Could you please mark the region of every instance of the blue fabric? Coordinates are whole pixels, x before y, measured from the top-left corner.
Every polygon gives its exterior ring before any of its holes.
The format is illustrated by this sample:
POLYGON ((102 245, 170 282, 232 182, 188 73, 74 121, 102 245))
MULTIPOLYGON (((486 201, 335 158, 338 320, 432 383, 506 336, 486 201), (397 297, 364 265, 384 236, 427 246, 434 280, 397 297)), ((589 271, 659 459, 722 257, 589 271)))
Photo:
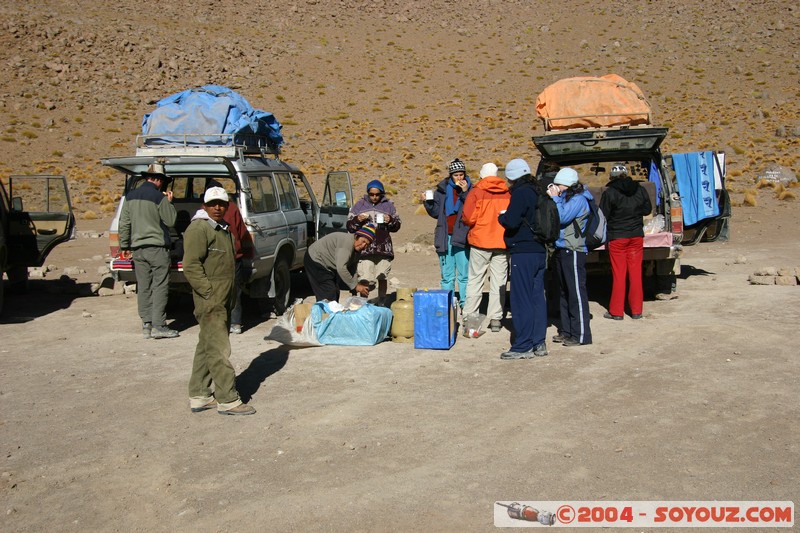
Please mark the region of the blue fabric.
POLYGON ((201 137, 205 134, 232 134, 255 135, 267 137, 270 147, 279 148, 283 142, 281 131, 282 126, 271 113, 254 109, 246 99, 231 89, 217 85, 207 85, 176 93, 157 102, 155 111, 144 115, 142 125, 142 134, 159 136, 160 142, 153 139, 147 140, 153 144, 167 144, 173 142, 184 142, 183 135, 192 135, 187 141, 194 144, 221 144, 220 138, 215 136, 201 137))
POLYGON ((656 196, 656 206, 661 205, 661 180, 657 165, 653 162, 651 162, 648 177, 649 181, 655 184, 656 196))
POLYGON ((311 311, 312 323, 318 339, 320 343, 327 345, 369 346, 384 341, 389 332, 393 316, 390 309, 380 307, 367 303, 355 311, 348 311, 332 312, 326 301, 321 301, 314 304, 311 311), (322 318, 323 313, 329 313, 328 317, 322 318))
POLYGON ((447 235, 447 253, 439 253, 441 280, 440 285, 443 290, 447 290, 455 292, 455 284, 456 278, 458 279, 459 293, 459 304, 462 309, 466 301, 469 269, 469 252, 467 248, 457 246, 452 244, 452 236, 447 235))
MULTIPOLYGON (((463 205, 460 193, 456 193, 454 182, 451 178, 447 180, 445 203, 445 214, 448 216, 458 214, 463 205), (456 201, 454 204, 453 199, 455 195, 456 201)), ((468 185, 467 190, 471 188, 471 183, 469 177, 465 176, 468 185)))
POLYGON ((511 284, 510 297, 512 321, 515 333, 513 337, 510 351, 517 352, 526 352, 545 342, 546 331, 548 322, 547 315, 547 307, 544 288, 544 275, 546 268, 546 255, 542 253, 517 253, 510 256, 510 280, 511 284))
POLYGON ((710 152, 697 152, 682 154, 672 154, 673 164, 678 184, 678 190, 680 194, 682 203, 684 224, 690 226, 701 220, 718 216, 720 212, 716 197, 714 182, 714 153, 710 152))

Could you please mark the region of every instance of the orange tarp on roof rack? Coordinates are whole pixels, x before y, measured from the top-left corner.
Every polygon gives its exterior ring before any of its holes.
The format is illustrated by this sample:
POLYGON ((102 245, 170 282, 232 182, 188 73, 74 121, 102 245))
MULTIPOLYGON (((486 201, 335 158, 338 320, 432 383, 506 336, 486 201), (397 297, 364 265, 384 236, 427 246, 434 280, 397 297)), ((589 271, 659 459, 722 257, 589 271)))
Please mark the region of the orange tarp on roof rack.
POLYGON ((609 74, 601 77, 578 77, 562 79, 545 88, 538 96, 536 102, 537 115, 541 118, 547 131, 580 128, 651 124, 651 108, 641 89, 635 84, 615 74, 609 74))

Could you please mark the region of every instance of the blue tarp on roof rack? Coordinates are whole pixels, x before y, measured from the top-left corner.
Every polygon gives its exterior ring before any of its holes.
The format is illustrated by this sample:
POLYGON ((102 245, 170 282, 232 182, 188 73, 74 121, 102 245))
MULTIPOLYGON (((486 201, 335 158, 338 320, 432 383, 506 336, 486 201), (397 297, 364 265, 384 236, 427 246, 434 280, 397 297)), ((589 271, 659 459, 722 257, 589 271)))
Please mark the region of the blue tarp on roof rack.
POLYGON ((147 138, 146 145, 162 145, 175 143, 206 144, 214 145, 235 143, 248 144, 257 144, 265 138, 270 149, 278 151, 283 142, 281 131, 282 126, 272 113, 253 108, 245 98, 231 89, 217 85, 206 85, 202 87, 186 90, 172 95, 157 102, 156 109, 144 116, 142 124, 142 132, 147 138), (230 134, 225 136, 219 134, 230 134))

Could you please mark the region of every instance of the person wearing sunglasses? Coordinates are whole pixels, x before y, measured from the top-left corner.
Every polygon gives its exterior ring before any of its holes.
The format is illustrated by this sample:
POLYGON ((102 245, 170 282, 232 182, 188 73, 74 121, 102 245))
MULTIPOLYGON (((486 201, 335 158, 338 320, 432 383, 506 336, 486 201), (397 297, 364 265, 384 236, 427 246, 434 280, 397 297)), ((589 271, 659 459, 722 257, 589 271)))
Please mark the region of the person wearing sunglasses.
POLYGON ((378 180, 372 180, 367 184, 366 193, 351 209, 348 216, 347 230, 353 234, 367 224, 373 224, 376 228, 374 241, 361 252, 357 268, 359 279, 368 280, 371 284, 376 283, 378 291, 377 302, 380 306, 385 304, 388 288, 388 281, 391 271, 391 265, 394 255, 391 233, 399 231, 401 224, 401 220, 392 201, 386 198, 384 185, 378 180))

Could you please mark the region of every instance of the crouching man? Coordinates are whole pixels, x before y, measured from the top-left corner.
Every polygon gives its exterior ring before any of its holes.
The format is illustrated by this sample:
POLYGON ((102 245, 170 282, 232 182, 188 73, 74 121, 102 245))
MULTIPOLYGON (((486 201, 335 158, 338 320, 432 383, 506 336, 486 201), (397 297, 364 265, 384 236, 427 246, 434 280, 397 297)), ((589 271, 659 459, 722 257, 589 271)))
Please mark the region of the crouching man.
POLYGON ((369 281, 358 279, 357 266, 360 254, 367 246, 375 240, 376 228, 375 224, 367 223, 352 234, 340 232, 329 233, 315 242, 309 247, 304 259, 304 269, 317 301, 338 301, 340 292, 339 287, 339 281, 343 282, 348 288, 363 297, 367 297, 369 293, 369 281))
POLYGON ((199 323, 200 329, 189 385, 190 407, 194 413, 214 408, 222 415, 247 415, 255 413, 255 409, 241 401, 235 386, 235 371, 229 360, 231 349, 229 334, 231 311, 235 303, 235 262, 233 238, 223 217, 228 207, 228 195, 222 187, 211 187, 205 192, 203 206, 195 215, 184 235, 184 247, 183 268, 185 276, 192 288, 195 316, 199 323), (210 390, 213 381, 214 391, 210 390))

